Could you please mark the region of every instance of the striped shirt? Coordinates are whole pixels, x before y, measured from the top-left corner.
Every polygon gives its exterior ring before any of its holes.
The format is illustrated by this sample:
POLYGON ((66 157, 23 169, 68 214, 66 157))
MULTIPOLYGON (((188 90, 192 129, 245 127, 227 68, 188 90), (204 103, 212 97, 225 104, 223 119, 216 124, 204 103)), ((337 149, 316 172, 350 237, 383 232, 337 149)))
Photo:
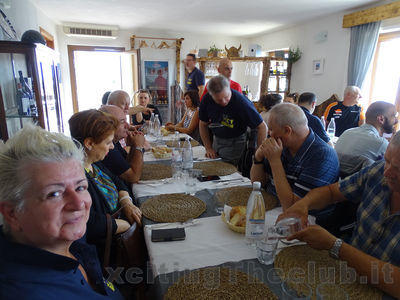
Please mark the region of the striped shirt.
POLYGON ((391 192, 383 176, 385 161, 379 161, 342 181, 339 187, 342 194, 349 200, 353 202, 360 203, 357 213, 356 226, 353 232, 351 243, 353 246, 370 255, 386 262, 389 262, 400 267, 400 212, 392 214, 390 212, 391 192))
MULTIPOLYGON (((281 159, 286 175, 287 180, 291 187, 294 194, 302 199, 311 189, 318 187, 327 185, 337 181, 339 173, 339 162, 335 150, 320 138, 310 129, 310 133, 301 147, 293 157, 288 149, 284 148, 282 154, 281 159)), ((277 195, 273 178, 266 189, 275 195, 277 195)), ((265 168, 267 173, 272 177, 272 172, 268 162, 266 162, 265 168)))

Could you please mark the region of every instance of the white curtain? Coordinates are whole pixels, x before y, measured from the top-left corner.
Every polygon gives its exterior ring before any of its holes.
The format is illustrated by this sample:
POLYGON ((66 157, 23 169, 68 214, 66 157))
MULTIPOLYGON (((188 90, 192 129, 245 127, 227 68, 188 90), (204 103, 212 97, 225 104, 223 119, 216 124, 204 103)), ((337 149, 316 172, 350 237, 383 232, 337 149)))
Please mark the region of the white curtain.
POLYGON ((347 82, 349 86, 352 85, 357 86, 361 88, 363 82, 373 57, 379 34, 379 30, 381 22, 380 21, 376 22, 370 23, 355 26, 351 28, 351 36, 349 57, 348 66, 348 77, 347 82))

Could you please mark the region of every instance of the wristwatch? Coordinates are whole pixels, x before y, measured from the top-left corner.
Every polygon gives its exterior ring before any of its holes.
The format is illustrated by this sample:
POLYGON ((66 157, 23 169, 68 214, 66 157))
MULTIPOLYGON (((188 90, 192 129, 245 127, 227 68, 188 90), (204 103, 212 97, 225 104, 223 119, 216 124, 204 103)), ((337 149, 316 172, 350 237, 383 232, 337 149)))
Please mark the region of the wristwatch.
POLYGON ((340 239, 338 237, 335 241, 334 245, 332 247, 329 251, 330 256, 336 259, 339 259, 339 251, 343 243, 344 242, 340 239))
POLYGON ((143 155, 145 151, 144 147, 137 147, 139 146, 135 147, 134 149, 140 151, 143 155))
POLYGON ((263 164, 264 162, 264 157, 261 161, 257 161, 255 157, 255 155, 253 155, 253 164, 263 164))

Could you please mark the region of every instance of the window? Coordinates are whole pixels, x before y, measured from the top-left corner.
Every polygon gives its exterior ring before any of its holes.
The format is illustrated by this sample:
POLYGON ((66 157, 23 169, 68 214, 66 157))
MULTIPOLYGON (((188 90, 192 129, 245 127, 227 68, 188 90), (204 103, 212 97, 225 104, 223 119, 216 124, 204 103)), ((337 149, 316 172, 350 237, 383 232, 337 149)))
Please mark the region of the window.
POLYGON ((398 105, 400 101, 399 97, 400 89, 400 59, 399 55, 400 45, 400 31, 380 34, 373 64, 371 82, 369 94, 370 94, 370 103, 377 101, 385 101, 398 105))

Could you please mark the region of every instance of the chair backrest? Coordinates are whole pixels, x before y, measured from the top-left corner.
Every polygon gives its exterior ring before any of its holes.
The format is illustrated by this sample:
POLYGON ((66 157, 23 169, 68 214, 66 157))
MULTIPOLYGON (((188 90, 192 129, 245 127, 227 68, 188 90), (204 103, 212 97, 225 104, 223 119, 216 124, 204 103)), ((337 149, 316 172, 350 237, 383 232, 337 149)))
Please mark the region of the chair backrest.
POLYGON ((368 166, 374 163, 376 161, 374 161, 369 158, 363 156, 359 156, 348 154, 337 153, 338 155, 339 160, 340 164, 340 177, 343 178, 353 174, 359 171, 363 168, 368 166))
POLYGON ((333 94, 330 98, 326 100, 322 103, 320 105, 316 106, 314 111, 313 114, 317 116, 319 119, 323 115, 325 111, 327 106, 332 103, 338 101, 339 101, 339 97, 335 94, 333 94))

